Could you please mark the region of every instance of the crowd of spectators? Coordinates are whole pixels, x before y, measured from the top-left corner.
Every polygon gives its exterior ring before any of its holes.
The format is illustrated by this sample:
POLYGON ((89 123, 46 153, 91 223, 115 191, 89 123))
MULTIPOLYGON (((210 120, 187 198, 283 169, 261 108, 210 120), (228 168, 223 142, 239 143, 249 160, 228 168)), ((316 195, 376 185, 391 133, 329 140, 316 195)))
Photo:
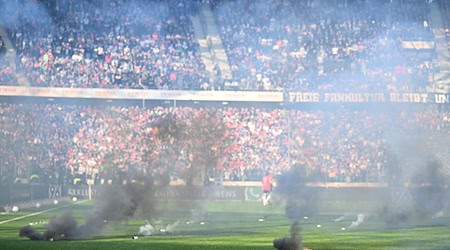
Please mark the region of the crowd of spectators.
MULTIPOLYGON (((402 40, 434 41, 430 19, 430 9, 425 0, 396 1, 386 0, 377 1, 355 0, 336 1, 294 0, 269 0, 257 1, 211 0, 212 7, 233 74, 233 81, 227 84, 238 90, 363 91, 425 91, 432 68, 431 60, 433 53, 411 54, 402 49, 402 40)), ((195 90, 211 89, 210 77, 197 51, 198 47, 190 17, 198 12, 197 1, 167 0, 118 0, 82 1, 68 0, 26 1, 13 0, 3 2, 2 13, 9 13, 0 17, 0 23, 8 30, 17 52, 17 70, 26 74, 32 86, 99 88, 177 89, 195 90)), ((18 82, 3 80, 2 84, 12 85, 18 82)))
POLYGON ((15 73, 11 64, 6 55, 7 55, 7 49, 5 45, 5 43, 2 37, 0 35, 0 83, 3 85, 7 85, 12 84, 17 81, 16 80, 15 73))
POLYGON ((2 22, 8 29, 18 55, 18 69, 24 72, 33 86, 96 88, 180 89, 193 89, 208 88, 209 78, 200 57, 197 53, 197 45, 190 17, 195 10, 195 6, 186 1, 176 0, 163 1, 159 0, 148 1, 142 0, 128 1, 114 0, 89 1, 85 0, 19 1, 7 1, 2 11, 12 13, 2 18, 2 22))
POLYGON ((444 27, 443 26, 444 30, 446 36, 448 49, 450 54, 450 4, 449 2, 444 0, 439 0, 441 1, 438 1, 440 9, 441 9, 442 19, 444 27))
POLYGON ((5 53, 6 55, 6 47, 3 39, 0 35, 0 56, 4 56, 5 53))
POLYGON ((234 77, 235 85, 239 85, 241 90, 252 89, 264 90, 341 91, 425 91, 431 66, 430 61, 433 53, 427 54, 425 58, 416 54, 410 55, 403 50, 401 42, 406 40, 421 41, 434 41, 429 19, 430 8, 424 1, 371 1, 357 0, 335 1, 282 1, 266 0, 257 2, 249 0, 237 1, 213 0, 214 11, 223 43, 227 52, 234 77))
POLYGON ((26 178, 37 173, 41 178, 70 183, 70 178, 91 176, 97 179, 114 179, 118 172, 132 179, 145 174, 160 175, 168 174, 173 179, 183 179, 191 166, 199 163, 194 159, 214 154, 208 164, 209 174, 218 179, 237 181, 258 181, 269 167, 278 173, 296 165, 306 165, 311 181, 372 182, 386 181, 386 170, 390 163, 390 155, 398 149, 405 149, 401 138, 408 138, 408 144, 425 145, 430 152, 423 152, 441 160, 448 159, 450 136, 450 113, 431 110, 411 112, 372 112, 361 110, 342 109, 330 111, 324 110, 296 110, 230 107, 215 109, 188 107, 154 107, 148 108, 117 106, 103 107, 50 104, 0 104, 0 173, 3 183, 16 177, 26 178), (224 127, 223 132, 217 132, 217 127, 224 127), (196 152, 194 148, 200 148, 204 152, 196 152), (211 146, 211 140, 220 142, 211 146), (201 148, 203 143, 210 151, 201 148), (205 124, 198 121, 208 120, 205 124), (414 134, 418 139, 411 139, 414 134))
POLYGON ((8 104, 2 103, 0 106, 0 158, 2 183, 10 183, 17 177, 28 179, 32 174, 39 174, 42 179, 62 179, 65 174, 64 168, 67 160, 67 153, 71 145, 70 143, 73 136, 77 131, 79 127, 78 118, 73 108, 67 106, 45 105, 36 105, 8 104))

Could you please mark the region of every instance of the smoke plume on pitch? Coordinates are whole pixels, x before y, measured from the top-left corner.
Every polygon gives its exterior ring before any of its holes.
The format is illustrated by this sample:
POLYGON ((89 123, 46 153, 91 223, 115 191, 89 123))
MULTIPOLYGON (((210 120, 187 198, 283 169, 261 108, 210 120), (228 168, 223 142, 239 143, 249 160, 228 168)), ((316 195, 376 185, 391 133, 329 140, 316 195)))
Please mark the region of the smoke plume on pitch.
POLYGON ((291 170, 284 173, 278 177, 276 192, 278 192, 285 201, 286 205, 285 210, 285 214, 292 223, 290 230, 290 238, 285 238, 274 240, 274 247, 278 249, 286 249, 295 250, 302 249, 301 227, 300 222, 304 217, 308 217, 317 213, 318 207, 318 195, 316 190, 306 185, 306 166, 299 165, 293 167, 291 170))
POLYGON ((139 212, 151 213, 157 210, 151 194, 154 189, 154 185, 150 182, 145 183, 133 183, 125 185, 106 185, 96 201, 95 209, 85 219, 84 224, 78 226, 74 216, 70 213, 66 212, 51 219, 47 226, 47 230, 42 234, 30 226, 27 226, 20 229, 19 237, 27 237, 33 240, 56 240, 67 239, 65 240, 88 238, 95 234, 101 233, 105 225, 111 223, 125 222, 131 219, 139 212))
POLYGON ((314 188, 306 186, 306 166, 299 165, 292 168, 291 170, 284 173, 277 178, 277 185, 276 190, 286 202, 285 214, 292 222, 299 221, 306 216, 310 216, 314 215, 317 211, 318 207, 317 198, 317 192, 314 188))
POLYGON ((445 201, 448 196, 448 189, 449 177, 445 170, 441 160, 436 155, 445 145, 437 145, 434 139, 436 135, 427 133, 418 133, 406 136, 401 133, 397 133, 397 135, 388 137, 391 147, 391 154, 388 171, 388 176, 389 188, 385 200, 385 204, 380 213, 384 218, 386 224, 395 226, 413 222, 414 220, 429 219, 433 218, 442 213, 445 208, 445 201))

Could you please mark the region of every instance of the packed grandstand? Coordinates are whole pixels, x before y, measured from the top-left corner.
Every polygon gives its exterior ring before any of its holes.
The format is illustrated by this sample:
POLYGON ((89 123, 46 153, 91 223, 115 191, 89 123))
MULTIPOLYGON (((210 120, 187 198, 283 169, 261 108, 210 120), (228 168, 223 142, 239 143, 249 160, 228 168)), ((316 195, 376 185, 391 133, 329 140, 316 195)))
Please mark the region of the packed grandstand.
MULTIPOLYGON (((445 40, 445 52, 439 49, 442 44, 435 32, 437 25, 450 41, 450 6, 447 1, 401 0, 366 1, 362 0, 328 1, 314 0, 238 0, 185 1, 177 0, 101 0, 97 1, 77 0, 0 1, 0 8, 5 15, 0 16, 0 86, 2 95, 10 97, 28 88, 39 94, 38 87, 53 93, 59 88, 86 89, 68 104, 63 96, 52 96, 60 100, 54 103, 30 98, 2 98, 0 105, 0 174, 2 184, 10 184, 39 173, 40 181, 70 183, 77 177, 82 183, 91 178, 97 181, 117 178, 117 174, 132 179, 145 172, 170 176, 171 180, 183 179, 196 159, 212 157, 200 164, 209 164, 209 176, 221 181, 259 181, 268 168, 281 172, 297 164, 306 165, 309 180, 317 182, 387 182, 387 166, 403 161, 401 145, 415 145, 423 155, 447 163, 449 158, 450 128, 449 95, 434 96, 438 77, 444 66, 441 53, 450 53, 450 42, 445 40), (218 105, 209 105, 208 99, 189 99, 182 106, 165 96, 168 106, 162 102, 139 105, 123 100, 122 105, 112 103, 99 105, 86 99, 93 97, 82 95, 99 88, 109 89, 119 96, 127 89, 135 91, 173 91, 178 96, 191 91, 244 93, 267 92, 280 97, 267 106, 267 99, 250 102, 221 99, 218 105), (204 20, 205 8, 212 16, 218 36, 208 40, 210 53, 220 47, 226 52, 226 67, 209 62, 204 55, 194 19, 204 20), (333 105, 321 105, 331 93, 364 93, 365 98, 336 98, 333 105), (311 93, 313 99, 293 98, 297 93, 311 93), (223 77, 228 67, 231 71, 231 78, 223 77), (318 105, 301 105, 312 100, 318 105), (340 102, 357 102, 353 105, 344 105, 340 102), (371 100, 370 94, 382 97, 371 100), (395 102, 408 102, 405 107, 395 102), (410 98, 402 93, 414 93, 410 98)), ((212 60, 221 61, 216 55, 212 60)))
POLYGON ((260 180, 266 169, 271 168, 277 171, 284 171, 292 164, 307 164, 311 180, 319 181, 362 182, 385 182, 385 167, 391 163, 389 155, 402 141, 427 147, 430 154, 437 155, 443 161, 448 160, 449 150, 450 113, 431 110, 408 113, 386 113, 341 109, 331 111, 321 110, 293 110, 244 107, 240 108, 227 107, 213 110, 215 115, 205 116, 212 109, 187 107, 156 107, 150 108, 128 107, 100 107, 54 104, 2 104, 1 109, 1 150, 4 182, 13 181, 12 175, 26 177, 31 173, 45 173, 44 178, 66 178, 67 173, 77 175, 103 175, 109 166, 115 166, 132 176, 144 172, 151 164, 154 171, 170 171, 172 178, 183 178, 187 167, 195 156, 194 144, 209 143, 209 137, 220 141, 215 150, 221 150, 213 169, 227 181, 260 180), (192 140, 200 137, 199 133, 214 133, 208 128, 195 127, 202 131, 182 130, 180 134, 189 132, 187 136, 178 135, 174 141, 167 141, 170 134, 164 133, 164 137, 159 136, 159 121, 164 121, 168 117, 174 117, 181 126, 190 126, 189 121, 210 118, 218 126, 224 126, 226 132, 218 135, 205 135, 207 139, 192 140))
MULTIPOLYGON (((234 82, 239 90, 366 91, 426 91, 432 69, 431 62, 435 53, 425 50, 412 54, 402 47, 404 41, 434 41, 434 36, 431 27, 430 8, 424 0, 384 1, 309 1, 228 1, 214 0, 211 4, 221 41, 228 56, 234 82)), ((199 89, 223 88, 223 81, 214 86, 198 51, 198 44, 191 17, 199 14, 199 8, 194 1, 126 1, 52 1, 4 1, 3 8, 9 15, 3 16, 2 20, 17 54, 15 65, 10 67, 25 74, 31 85, 38 86, 97 88, 180 89, 190 90, 199 89)), ((13 70, 2 70, 2 85, 17 85, 13 70)), ((447 4, 442 0, 443 20, 447 20, 447 4)))

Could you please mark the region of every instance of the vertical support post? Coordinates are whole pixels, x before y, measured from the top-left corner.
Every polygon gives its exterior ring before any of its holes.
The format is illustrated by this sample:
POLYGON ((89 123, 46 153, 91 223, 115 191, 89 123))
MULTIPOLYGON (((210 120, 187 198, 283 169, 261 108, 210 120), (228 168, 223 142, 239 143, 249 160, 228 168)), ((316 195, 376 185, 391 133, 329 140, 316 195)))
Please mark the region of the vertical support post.
POLYGON ((88 199, 91 200, 92 200, 92 186, 90 183, 88 186, 88 199))
POLYGON ((91 200, 92 200, 92 186, 94 183, 94 179, 89 179, 87 180, 88 188, 88 199, 91 200))

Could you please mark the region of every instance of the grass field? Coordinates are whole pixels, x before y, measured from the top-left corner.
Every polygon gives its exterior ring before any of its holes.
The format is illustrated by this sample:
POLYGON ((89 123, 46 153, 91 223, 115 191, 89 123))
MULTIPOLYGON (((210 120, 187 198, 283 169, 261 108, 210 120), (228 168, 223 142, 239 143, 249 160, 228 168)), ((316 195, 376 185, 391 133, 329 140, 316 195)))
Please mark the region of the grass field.
MULTIPOLYGON (((150 236, 141 236, 137 239, 132 239, 132 235, 137 235, 140 226, 145 224, 144 218, 138 218, 126 223, 108 224, 103 233, 86 240, 56 241, 32 241, 28 239, 18 237, 19 228, 30 223, 43 222, 60 213, 64 210, 72 210, 78 221, 82 224, 84 216, 92 210, 93 204, 89 202, 72 202, 20 211, 15 213, 0 213, 0 249, 134 249, 224 249, 274 249, 272 243, 274 239, 288 236, 290 223, 283 215, 283 208, 275 206, 263 207, 260 203, 246 202, 209 202, 202 205, 202 212, 185 211, 180 207, 167 210, 158 222, 152 221, 154 228, 163 228, 167 225, 179 220, 179 224, 172 233, 160 233, 150 236), (42 212, 56 207, 63 207, 47 212, 42 212), (265 221, 258 221, 266 215, 265 221)), ((399 229, 387 229, 382 221, 375 215, 369 217, 365 222, 355 229, 347 229, 355 218, 335 223, 333 219, 343 214, 328 211, 302 221, 303 246, 313 249, 411 249, 450 249, 450 218, 445 216, 437 220, 423 221, 417 225, 399 229)), ((34 226, 41 231, 45 231, 45 224, 39 223, 34 226)))

